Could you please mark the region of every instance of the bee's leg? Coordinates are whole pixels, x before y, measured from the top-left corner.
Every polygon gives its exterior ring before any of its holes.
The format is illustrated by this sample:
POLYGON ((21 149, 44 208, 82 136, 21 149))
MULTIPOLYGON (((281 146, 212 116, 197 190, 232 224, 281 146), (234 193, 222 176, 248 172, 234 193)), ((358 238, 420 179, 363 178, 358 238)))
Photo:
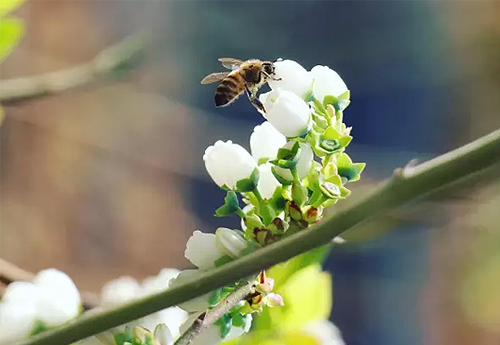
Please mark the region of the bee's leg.
POLYGON ((275 81, 281 81, 282 79, 283 78, 278 78, 273 75, 269 75, 269 74, 263 71, 261 72, 269 79, 275 81))
POLYGON ((254 106, 257 109, 262 112, 265 113, 265 111, 264 107, 262 103, 257 97, 255 93, 251 91, 248 87, 248 85, 245 85, 245 88, 247 96, 249 100, 254 106))

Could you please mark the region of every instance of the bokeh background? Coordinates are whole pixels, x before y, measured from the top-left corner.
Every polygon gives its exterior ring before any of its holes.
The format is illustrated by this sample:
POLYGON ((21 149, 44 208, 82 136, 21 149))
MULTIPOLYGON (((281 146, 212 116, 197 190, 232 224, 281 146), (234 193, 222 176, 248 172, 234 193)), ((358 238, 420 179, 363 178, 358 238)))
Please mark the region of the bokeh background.
MULTIPOLYGON (((187 268, 189 264, 183 257, 184 244, 193 230, 213 231, 217 226, 239 226, 236 219, 216 219, 211 216, 224 197, 205 171, 202 159, 204 149, 218 139, 232 140, 248 147, 250 132, 263 119, 244 98, 224 110, 213 108, 213 87, 198 84, 207 73, 220 70, 217 57, 257 58, 273 60, 279 57, 296 60, 308 69, 319 63, 337 70, 351 90, 352 102, 344 117, 353 130, 354 139, 349 152, 354 160, 368 162, 363 181, 353 188, 353 198, 360 197, 399 166, 414 158, 424 159, 461 145, 500 126, 500 1, 329 1, 51 0, 30 0, 15 13, 27 23, 27 33, 20 45, 1 66, 0 77, 4 79, 63 69, 87 62, 105 48, 132 34, 146 29, 150 35, 138 64, 116 78, 101 78, 89 84, 53 96, 5 104, 6 117, 1 127, 0 228, 0 257, 33 272, 52 266, 69 273, 83 290, 98 291, 104 282, 125 274, 140 278, 157 273, 163 267, 187 268)), ((346 235, 348 243, 334 249, 325 266, 334 276, 334 306, 331 315, 349 345, 472 345, 496 345, 500 343, 500 184, 493 181, 424 202, 393 213, 346 235)))

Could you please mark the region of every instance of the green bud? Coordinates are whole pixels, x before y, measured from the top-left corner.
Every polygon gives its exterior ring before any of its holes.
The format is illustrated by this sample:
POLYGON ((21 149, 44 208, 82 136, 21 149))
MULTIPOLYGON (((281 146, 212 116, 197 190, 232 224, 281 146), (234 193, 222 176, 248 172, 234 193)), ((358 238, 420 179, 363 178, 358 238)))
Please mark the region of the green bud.
POLYGON ((306 187, 301 183, 297 183, 293 183, 292 186, 292 197, 293 201, 300 206, 304 205, 307 201, 308 197, 308 191, 306 187))

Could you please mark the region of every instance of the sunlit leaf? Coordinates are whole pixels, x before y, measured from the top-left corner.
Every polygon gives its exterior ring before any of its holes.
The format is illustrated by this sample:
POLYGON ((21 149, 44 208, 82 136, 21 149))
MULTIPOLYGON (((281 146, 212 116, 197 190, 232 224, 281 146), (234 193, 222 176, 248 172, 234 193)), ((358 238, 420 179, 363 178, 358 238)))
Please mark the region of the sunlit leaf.
POLYGON ((26 0, 0 0, 0 18, 13 11, 23 4, 26 0))
POLYGON ((24 32, 24 25, 22 21, 16 18, 10 17, 0 18, 0 62, 7 57, 7 56, 17 44, 21 38, 24 32))

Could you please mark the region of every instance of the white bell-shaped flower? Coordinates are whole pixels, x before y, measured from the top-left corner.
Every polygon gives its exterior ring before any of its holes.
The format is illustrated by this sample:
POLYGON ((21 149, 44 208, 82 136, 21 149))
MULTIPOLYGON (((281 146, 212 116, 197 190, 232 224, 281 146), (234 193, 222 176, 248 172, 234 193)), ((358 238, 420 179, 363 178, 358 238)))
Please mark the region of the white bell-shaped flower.
POLYGON ((319 65, 312 68, 311 73, 314 79, 313 88, 313 93, 315 97, 321 102, 322 102, 325 96, 330 95, 337 97, 342 94, 349 90, 348 89, 345 83, 339 75, 339 74, 326 66, 321 66, 319 65))
POLYGON ((215 183, 222 187, 224 185, 233 190, 236 188, 236 183, 240 180, 249 178, 257 165, 252 156, 241 146, 230 141, 224 142, 219 140, 214 145, 207 148, 203 157, 206 168, 215 183))
POLYGON ((179 270, 171 268, 165 268, 160 271, 158 275, 146 278, 142 281, 141 285, 143 292, 143 294, 147 295, 157 293, 163 291, 167 289, 171 280, 177 276, 180 272, 179 270))
POLYGON ((279 149, 286 144, 286 137, 279 132, 270 122, 267 121, 255 127, 252 134, 250 138, 250 142, 251 152, 256 162, 258 162, 263 159, 274 159, 276 156, 279 149))
POLYGON ((203 270, 214 268, 215 266, 214 262, 226 254, 224 249, 217 241, 215 234, 208 233, 204 233, 196 229, 188 240, 186 246, 184 256, 192 263, 199 268, 203 270))
MULTIPOLYGON (((245 325, 242 327, 238 327, 232 326, 232 327, 228 335, 223 339, 220 338, 220 327, 213 324, 211 325, 197 336, 190 344, 193 345, 216 345, 222 342, 230 341, 240 336, 249 331, 252 323, 252 315, 247 315, 245 319, 245 325)), ((181 327, 181 332, 186 331, 200 315, 200 313, 195 313, 191 315, 181 327)))
POLYGON ((219 246, 223 248, 226 254, 233 258, 236 258, 240 256, 242 251, 246 248, 247 244, 245 240, 241 235, 234 231, 230 229, 221 227, 216 230, 216 239, 219 246))
POLYGON ((313 83, 313 79, 310 73, 298 63, 292 60, 284 60, 275 62, 275 71, 276 77, 282 79, 278 81, 270 80, 267 82, 273 90, 279 88, 290 91, 294 93, 303 99, 309 94, 313 83))
POLYGON ((266 110, 265 117, 277 130, 287 137, 296 137, 307 133, 310 129, 312 124, 311 117, 311 112, 308 104, 293 92, 281 89, 277 89, 260 95, 260 99, 266 110))
POLYGON ((81 304, 81 300, 79 292, 77 288, 69 276, 62 272, 55 269, 47 269, 38 273, 33 282, 39 289, 39 297, 37 305, 37 317, 48 326, 56 326, 64 323, 76 317, 80 312, 81 304))
MULTIPOLYGON (((25 338, 33 328, 37 315, 36 303, 30 303, 31 301, 24 303, 16 301, 2 301, 0 304, 0 345, 10 345, 19 341, 25 338)), ((29 299, 29 295, 25 297, 29 299)))
MULTIPOLYGON (((298 162, 296 166, 297 173, 300 179, 304 178, 308 175, 314 156, 313 152, 310 146, 305 143, 300 143, 300 149, 301 149, 299 158, 298 162)), ((293 181, 293 177, 291 173, 290 169, 281 168, 276 166, 274 168, 276 173, 281 177, 288 181, 293 181)), ((294 145, 294 141, 287 143, 286 148, 290 148, 294 145)))
POLYGON ((263 198, 267 199, 271 198, 273 194, 277 187, 281 186, 281 185, 274 175, 271 170, 273 166, 271 163, 268 162, 259 166, 259 171, 260 175, 258 185, 258 189, 263 198))
POLYGON ((140 296, 141 296, 141 289, 140 285, 137 280, 133 278, 128 276, 124 276, 110 281, 103 286, 101 290, 101 302, 104 307, 111 307, 128 302, 140 296))
POLYGON ((161 344, 159 345, 173 345, 175 336, 171 333, 169 327, 165 324, 160 324, 155 328, 154 332, 154 336, 156 340, 161 344))
MULTIPOLYGON (((178 307, 189 313, 197 312, 199 311, 208 309, 210 305, 209 301, 210 293, 200 296, 186 302, 179 304, 178 307)), ((197 269, 188 269, 181 272, 177 277, 172 280, 170 284, 170 288, 174 288, 183 284, 188 281, 190 281, 198 278, 203 272, 197 269)))

